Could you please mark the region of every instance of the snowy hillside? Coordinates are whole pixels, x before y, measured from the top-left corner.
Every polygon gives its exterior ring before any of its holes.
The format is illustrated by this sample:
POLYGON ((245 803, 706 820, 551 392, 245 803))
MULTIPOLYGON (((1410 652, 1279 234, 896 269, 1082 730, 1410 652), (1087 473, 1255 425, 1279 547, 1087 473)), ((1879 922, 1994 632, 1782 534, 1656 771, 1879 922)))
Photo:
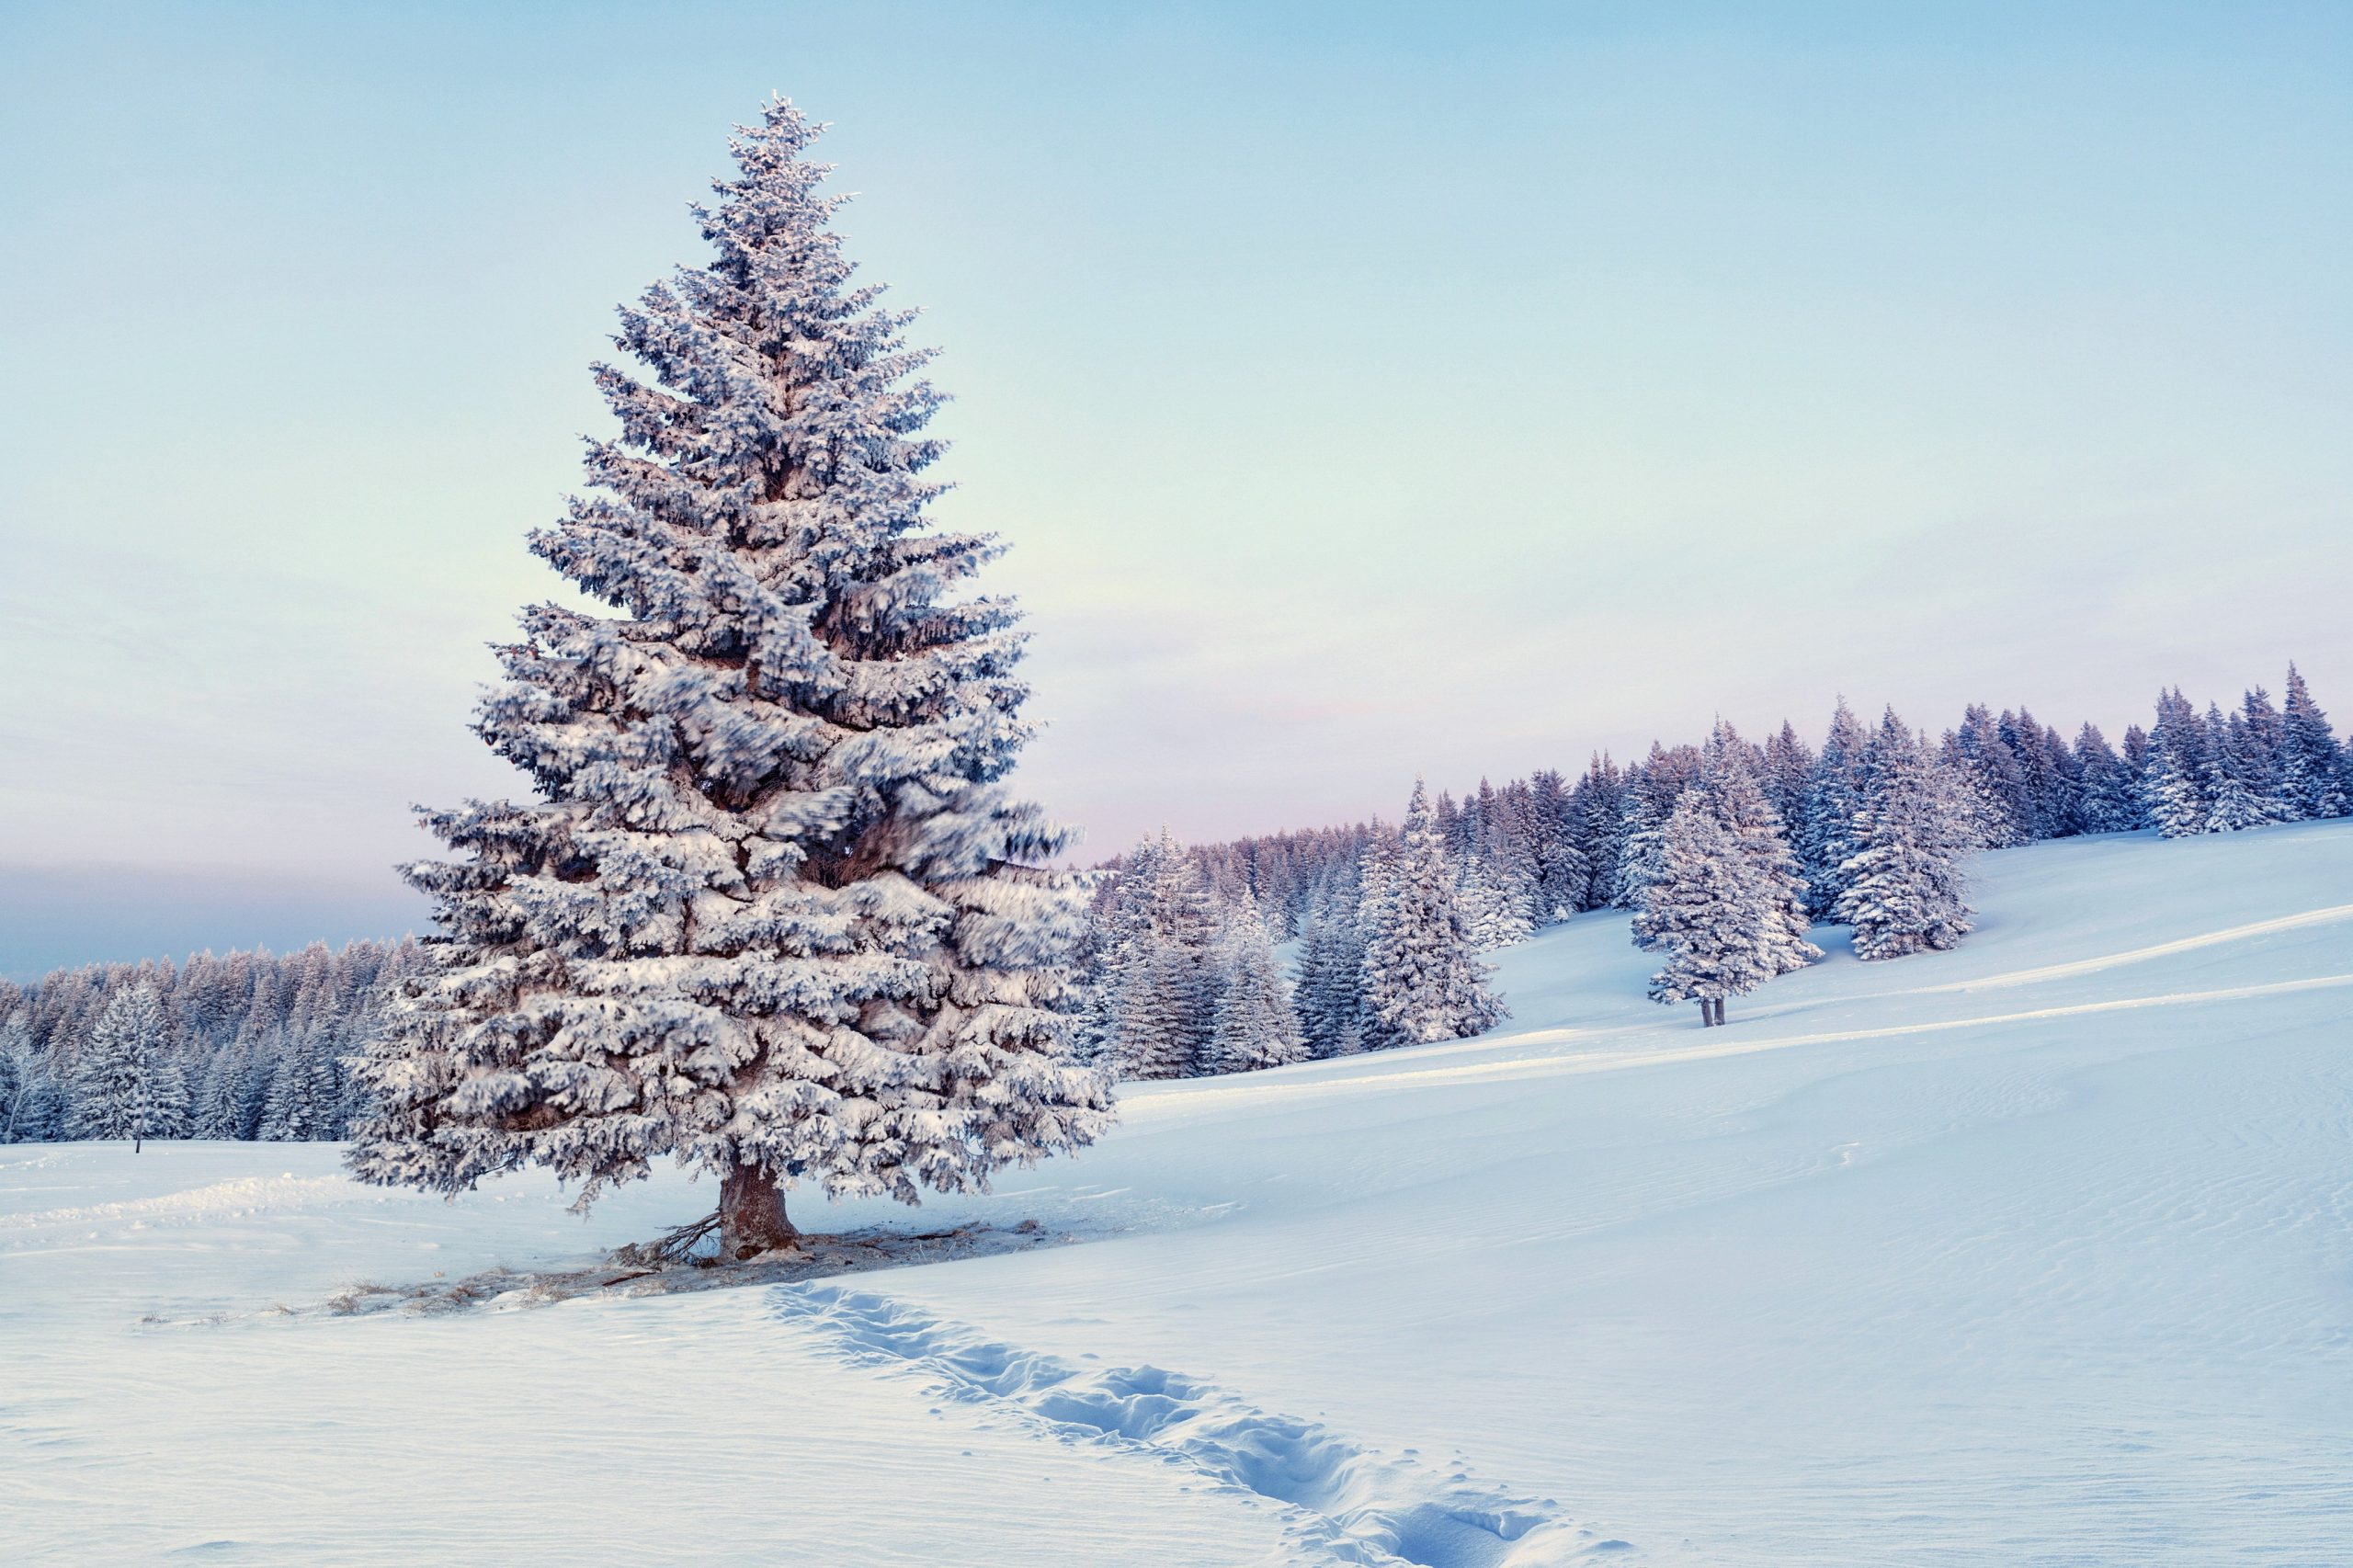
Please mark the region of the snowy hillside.
POLYGON ((327 1145, 19 1146, 0 1151, 0 1535, 10 1561, 702 1562, 867 1563, 2045 1563, 2344 1561, 2353 1501, 2353 824, 2331 823, 2162 844, 2149 837, 2068 839, 1983 860, 1979 930, 1960 951, 1866 966, 1845 950, 1732 1006, 1725 1030, 1648 1003, 1622 915, 1587 915, 1499 958, 1512 1019, 1488 1039, 1130 1092, 1119 1131, 1096 1149, 1004 1180, 992 1199, 835 1210, 830 1228, 1037 1220, 1051 1245, 987 1257, 756 1290, 338 1317, 324 1303, 349 1286, 555 1264, 687 1218, 710 1200, 675 1177, 631 1187, 578 1220, 544 1177, 510 1179, 455 1204, 347 1184, 327 1145))

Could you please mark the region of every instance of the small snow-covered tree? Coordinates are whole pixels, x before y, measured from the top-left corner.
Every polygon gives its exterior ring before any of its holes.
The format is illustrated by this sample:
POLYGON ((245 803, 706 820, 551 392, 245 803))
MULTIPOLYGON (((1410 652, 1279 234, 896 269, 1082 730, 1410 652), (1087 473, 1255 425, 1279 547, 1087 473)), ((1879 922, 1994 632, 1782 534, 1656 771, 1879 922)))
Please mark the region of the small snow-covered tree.
POLYGON ((21 1142, 57 1142, 68 1137, 72 1113, 63 1088, 37 1057, 26 1059, 24 1065, 25 1080, 16 1105, 10 1139, 21 1142))
POLYGON ((2283 797, 2282 778, 2285 758, 2286 732, 2284 719, 2265 687, 2258 685, 2245 693, 2238 717, 2243 726, 2244 765, 2258 788, 2272 821, 2296 820, 2283 797))
POLYGON ((191 1135, 199 1139, 244 1140, 253 1135, 253 1122, 247 1099, 247 1085, 252 1072, 245 1049, 233 1041, 217 1048, 206 1063, 194 1096, 191 1135))
POLYGON ((1769 738, 1764 749, 1763 786, 1768 800, 1791 835, 1795 847, 1812 784, 1816 759, 1787 719, 1778 732, 1769 738))
POLYGON ((187 1091, 177 1064, 169 1052, 164 1007, 153 986, 142 983, 125 988, 111 997, 93 1031, 75 1074, 73 1133, 83 1139, 130 1139, 136 1152, 143 1139, 186 1136, 187 1091))
POLYGON ((1457 887, 1457 900, 1462 915, 1466 934, 1475 950, 1486 951, 1528 941, 1533 930, 1520 903, 1487 862, 1485 856, 1474 854, 1465 862, 1457 887))
POLYGON ((1703 755, 1699 786, 1714 813, 1750 862, 1751 882, 1758 905, 1758 962, 1773 974, 1791 971, 1819 960, 1823 954, 1810 940, 1802 876, 1786 838, 1782 824, 1763 790, 1756 770, 1756 754, 1726 724, 1719 722, 1703 755))
POLYGON ((343 1136, 347 1091, 332 1039, 322 1026, 287 1030, 274 1061, 256 1136, 266 1141, 307 1142, 334 1140, 343 1136))
POLYGON ((1165 832, 1125 892, 1121 912, 1114 925, 1110 1020, 1102 1060, 1120 1077, 1148 1079, 1190 1076, 1204 1069, 1219 979, 1212 949, 1218 924, 1196 859, 1175 845, 1165 832))
POLYGON ((1365 992, 1371 1028, 1380 1044, 1427 1043, 1477 1035, 1508 1014, 1486 986, 1487 971, 1471 944, 1455 895, 1454 879, 1424 785, 1417 780, 1393 859, 1382 875, 1381 895, 1368 923, 1364 961, 1365 992))
POLYGON ((10 1040, 6 1025, 0 1025, 0 1146, 17 1142, 17 1128, 18 1109, 29 1086, 30 1080, 25 1051, 10 1040))
POLYGON ((2316 704, 2301 672, 2291 664, 2289 669, 2280 739, 2280 796, 2295 818, 2305 820, 2331 819, 2353 814, 2353 803, 2333 730, 2325 711, 2316 704))
POLYGON ((1624 810, 1626 778, 1606 754, 1596 753, 1573 791, 1571 804, 1575 836, 1590 871, 1586 896, 1579 909, 1595 909, 1610 905, 1618 899, 1620 860, 1627 831, 1624 810))
POLYGON ((1157 839, 1147 835, 1113 867, 1096 875, 1085 930, 1073 953, 1070 1006, 1080 1017, 1075 1051, 1085 1060, 1108 1062, 1117 1027, 1117 1002, 1120 983, 1129 968, 1138 938, 1147 929, 1151 900, 1161 856, 1177 852, 1165 826, 1157 839))
POLYGON ((350 1156, 362 1179, 459 1191, 491 1173, 538 1163, 583 1184, 581 1202, 667 1158, 719 1178, 722 1248, 735 1256, 794 1243, 783 1191, 804 1181, 843 1197, 977 1189, 995 1170, 1089 1142, 1108 1123, 1108 1084, 1074 1058, 1067 964, 1084 921, 1076 879, 1047 868, 1067 840, 1002 784, 1026 739, 1016 608, 1001 597, 955 597, 997 546, 926 527, 941 443, 923 432, 940 399, 904 336, 910 319, 851 279, 821 165, 803 155, 819 128, 781 99, 732 144, 739 170, 696 215, 713 255, 621 312, 618 346, 642 369, 597 368, 620 435, 588 444, 589 494, 532 541, 535 551, 616 616, 550 603, 529 610, 475 730, 536 788, 535 801, 474 802, 423 818, 456 857, 408 869, 444 927, 360 1069, 376 1106, 350 1156))
POLYGON ((1327 894, 1312 908, 1302 929, 1297 959, 1294 992, 1307 1049, 1317 1059, 1354 1054, 1364 1050, 1365 1000, 1363 979, 1364 941, 1353 909, 1338 897, 1327 894))
POLYGON ((2163 837, 2175 838, 2205 833, 2212 807, 2205 747, 2206 729, 2177 687, 2158 694, 2155 722, 2148 733, 2141 791, 2147 815, 2163 837))
POLYGON ((1219 939, 1218 953, 1222 981, 1207 1053, 1211 1071, 1222 1074, 1252 1071, 1306 1060, 1308 1054, 1293 997, 1291 983, 1278 963, 1268 932, 1254 901, 1245 900, 1233 914, 1219 939))
POLYGON ((2243 720, 2236 714, 2226 716, 2211 702, 2206 719, 2202 758, 2202 793, 2207 802, 2207 815, 2201 830, 2207 833, 2238 832, 2263 825, 2271 821, 2270 793, 2243 720))
POLYGON ((1753 864, 1702 794, 1692 790, 1677 802, 1663 829, 1659 873, 1631 924, 1636 946, 1665 955, 1665 964, 1652 978, 1649 994, 1663 1005, 1695 999, 1700 1003, 1703 1027, 1717 1023, 1722 998, 1749 992, 1770 977, 1760 960, 1760 929, 1767 914, 1753 884, 1753 864))
POLYGON ((2131 767, 2110 748, 2099 727, 2087 722, 2081 728, 2074 747, 2082 790, 2084 831, 2095 833, 2130 832, 2141 825, 2142 813, 2138 797, 2138 787, 2131 767))
POLYGON ((1961 865, 1974 845, 1952 797, 1952 784, 1940 765, 1889 710, 1866 759, 1866 799, 1857 823, 1857 849, 1843 871, 1847 886, 1835 911, 1837 918, 1853 927, 1855 954, 1866 961, 1953 948, 1972 926, 1961 865))
POLYGON ((1845 885, 1841 869, 1854 850, 1854 826, 1860 801, 1861 756, 1868 738, 1843 695, 1838 699, 1824 743, 1815 760, 1792 841, 1807 881, 1809 912, 1828 918, 1845 885))
POLYGON ((1595 863, 1584 842, 1583 821, 1575 791, 1557 770, 1542 770, 1529 779, 1528 801, 1532 819, 1537 872, 1535 904, 1543 924, 1555 923, 1593 903, 1595 863))
POLYGON ((1622 796, 1620 849, 1614 891, 1615 906, 1639 911, 1663 870, 1665 818, 1644 779, 1639 774, 1631 775, 1622 796))
POLYGON ((1995 716, 1984 703, 1967 706, 1948 765, 1972 783, 1972 790, 1983 819, 1980 838, 1988 848, 2023 845, 2033 838, 2034 815, 2024 768, 2013 743, 2016 726, 2011 715, 1995 716))
POLYGON ((1138 948, 1122 969, 1115 1002, 1117 1027, 1105 1064, 1120 1078, 1145 1080, 1194 1076, 1205 1070, 1208 1022, 1216 999, 1201 956, 1169 943, 1155 941, 1138 948))
POLYGON ((1723 1023, 1723 1001, 1822 957, 1808 938, 1801 878, 1771 807, 1756 783, 1752 752, 1721 723, 1703 755, 1699 783, 1678 799, 1661 834, 1660 870, 1631 927, 1635 946, 1667 955, 1650 992, 1657 1001, 1700 1000, 1703 1024, 1723 1023))
POLYGON ((14 1004, 13 995, 0 994, 0 1143, 38 1141, 32 1125, 36 1096, 45 1076, 34 1054, 28 1008, 14 1004))

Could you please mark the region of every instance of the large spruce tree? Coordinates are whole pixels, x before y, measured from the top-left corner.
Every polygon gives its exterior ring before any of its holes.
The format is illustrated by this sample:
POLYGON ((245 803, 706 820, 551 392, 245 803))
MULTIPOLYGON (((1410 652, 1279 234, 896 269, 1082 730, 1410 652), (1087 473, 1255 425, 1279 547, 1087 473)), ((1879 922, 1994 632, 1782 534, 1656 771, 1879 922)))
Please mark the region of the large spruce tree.
POLYGON ((378 1107, 350 1155, 361 1177, 460 1190, 484 1175, 537 1162, 585 1185, 582 1201, 666 1157, 720 1178, 722 1245, 734 1256, 792 1243, 781 1191, 804 1181, 842 1196, 974 1188, 997 1168, 1088 1142, 1108 1119, 1104 1081, 1069 1057, 1066 960, 1083 913, 1072 878, 1043 868, 1063 839, 1000 784, 1025 739, 1015 609, 1004 599, 953 597, 995 545, 925 527, 940 443, 922 433, 939 399, 903 336, 911 313, 880 307, 878 287, 853 283, 808 144, 820 129, 780 99, 732 144, 739 170, 696 215, 713 255, 622 311, 617 344, 642 369, 596 369, 620 436, 589 443, 586 494, 532 549, 613 616, 548 603, 528 610, 474 728, 530 779, 538 797, 423 813, 455 857, 408 868, 445 930, 362 1068, 378 1107))

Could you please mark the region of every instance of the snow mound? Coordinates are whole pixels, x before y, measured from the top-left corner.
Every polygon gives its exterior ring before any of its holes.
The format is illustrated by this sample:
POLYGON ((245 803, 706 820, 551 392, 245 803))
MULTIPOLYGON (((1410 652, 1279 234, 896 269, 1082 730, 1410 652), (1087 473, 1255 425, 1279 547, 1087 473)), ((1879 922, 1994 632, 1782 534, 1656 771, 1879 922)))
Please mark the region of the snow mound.
POLYGON ((308 1207, 328 1198, 365 1203, 370 1197, 341 1176, 296 1176, 290 1173, 274 1177, 246 1176, 154 1196, 13 1214, 0 1213, 0 1238, 14 1233, 32 1233, 105 1221, 199 1220, 227 1216, 248 1217, 269 1210, 308 1207))

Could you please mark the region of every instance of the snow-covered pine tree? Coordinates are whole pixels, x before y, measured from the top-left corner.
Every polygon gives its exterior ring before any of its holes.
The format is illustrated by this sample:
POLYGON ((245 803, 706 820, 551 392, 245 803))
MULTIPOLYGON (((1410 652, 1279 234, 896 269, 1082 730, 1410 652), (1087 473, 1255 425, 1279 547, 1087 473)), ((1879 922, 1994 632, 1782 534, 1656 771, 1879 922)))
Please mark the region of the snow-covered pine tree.
POLYGON ((1402 852, 1398 832, 1377 820, 1373 822, 1358 858, 1355 917, 1358 931, 1369 934, 1380 922, 1383 909, 1392 893, 1402 852))
POLYGON ((205 1065, 193 1098, 191 1136, 201 1139, 235 1140, 251 1136, 244 1090, 250 1069, 244 1050, 233 1041, 216 1048, 205 1065))
POLYGON ((2300 671, 2291 664, 2289 668, 2280 739, 2280 796, 2298 820, 2333 819, 2353 813, 2353 799, 2332 727, 2324 710, 2315 703, 2300 671))
POLYGON ((1855 954, 1867 961, 1953 948, 1972 927, 1961 863, 1974 846, 1968 825, 1951 798, 1952 784, 1942 767, 1889 709, 1866 756, 1866 799, 1857 824, 1858 850, 1843 870, 1847 886, 1835 910, 1836 917, 1853 927, 1855 954))
POLYGON ((1957 733, 1958 754, 1975 776, 1974 796, 1989 807, 1982 835, 1986 848, 2027 844, 2033 835, 2033 815, 2023 769, 2006 733, 2013 727, 2009 714, 1996 718, 1984 704, 1970 704, 1965 710, 1963 722, 1957 733))
POLYGON ((1477 804, 1481 827, 1472 849, 1472 856, 1483 861, 1486 880, 1501 892, 1510 907, 1506 925, 1512 929, 1524 925, 1530 931, 1555 919, 1554 906, 1544 892, 1539 844, 1540 835, 1529 786, 1515 782, 1502 790, 1494 790, 1483 780, 1477 804))
POLYGON ((1189 1077, 1206 1071, 1208 1031, 1216 1000, 1214 977, 1208 969, 1203 955, 1169 941, 1148 940, 1138 945, 1124 965, 1117 985, 1115 1030, 1104 1065, 1120 1078, 1145 1080, 1189 1077))
POLYGON ((1616 872, 1613 902, 1616 907, 1639 911, 1663 870, 1665 814, 1658 808, 1640 770, 1630 773, 1621 799, 1620 851, 1616 872))
POLYGON ((531 778, 539 798, 424 813, 457 858, 409 868, 446 932, 362 1067, 378 1107, 351 1152, 363 1179, 461 1190, 486 1174, 536 1163, 584 1183, 583 1202, 665 1157, 719 1178, 722 1245, 732 1256, 792 1244, 783 1190, 806 1180, 837 1196, 975 1189, 996 1169, 1089 1142, 1108 1122, 1108 1085, 1070 1055, 1065 966, 1083 918, 1075 879, 1044 868, 1066 839, 1001 786, 1025 739, 1015 608, 1004 599, 949 597, 998 547, 924 528, 940 443, 922 433, 939 399, 903 336, 910 317, 852 281, 808 145, 820 128, 780 99, 732 143, 739 171, 697 215, 714 256, 623 310, 617 344, 646 369, 597 369, 620 438, 589 444, 589 494, 532 548, 617 618, 547 603, 525 613, 523 640, 501 651, 506 681, 483 699, 476 733, 531 778))
POLYGON ((1219 939, 1219 959, 1223 979, 1207 1054, 1211 1071, 1222 1074, 1252 1071, 1306 1060, 1308 1054, 1290 981, 1278 964, 1268 932, 1254 901, 1245 898, 1228 921, 1219 939))
POLYGON ((335 1140, 345 1135, 344 1117, 347 1091, 332 1033, 324 1019, 305 1027, 290 1028, 275 1059, 256 1136, 267 1141, 306 1142, 335 1140))
POLYGON ((120 990, 109 1000, 90 1037, 74 1082, 74 1135, 85 1139, 131 1139, 136 1153, 144 1139, 186 1136, 187 1090, 168 1045, 166 1020, 160 999, 153 986, 141 983, 120 990))
POLYGON ((1702 756, 1700 787, 1722 823, 1751 862, 1751 883, 1758 903, 1758 963, 1772 975, 1791 971, 1822 959, 1822 951, 1809 940, 1810 921, 1805 903, 1803 881, 1781 822, 1765 794, 1756 774, 1757 754, 1720 720, 1702 756))
POLYGON ((1687 792, 1669 814, 1661 835, 1660 869, 1631 925, 1636 946, 1665 956, 1664 966, 1652 977, 1649 994, 1662 1004, 1699 1000, 1703 1027, 1721 1023, 1722 999, 1753 990, 1771 975, 1759 960, 1759 929, 1766 913, 1753 882, 1754 865, 1701 791, 1687 792))
POLYGON ((1218 923, 1197 859, 1174 843, 1164 829, 1139 881, 1130 883, 1114 935, 1111 1018, 1103 1061, 1119 1077, 1149 1079, 1190 1076, 1203 1071, 1220 980, 1212 949, 1218 923))
POLYGON ((1625 778, 1607 754, 1596 753, 1571 795, 1575 835, 1589 872, 1586 897, 1579 909, 1595 909, 1608 906, 1617 898, 1620 863, 1626 830, 1623 804, 1625 778))
POLYGON ((1855 820, 1860 805, 1861 758, 1868 738, 1843 694, 1838 699, 1826 737, 1811 773, 1801 817, 1793 831, 1793 842, 1805 880, 1809 913, 1826 919, 1845 888, 1843 867, 1855 849, 1855 820))
POLYGON ((1462 915, 1466 934, 1475 950, 1486 951, 1524 942, 1532 935, 1532 928, 1519 903, 1506 888, 1500 873, 1491 867, 1486 855, 1474 853, 1463 864, 1457 888, 1457 901, 1462 915))
POLYGON ((2203 833, 2236 832, 2261 826, 2273 820, 2264 771, 2242 717, 2238 714, 2223 715, 2218 704, 2211 703, 2204 723, 2202 791, 2209 804, 2203 833))
POLYGON ((2031 819, 2030 836, 2038 840, 2071 836, 2083 833, 2082 779, 2072 753, 2061 737, 2037 722, 2029 710, 2022 709, 2015 716, 2004 714, 2004 733, 2019 762, 2031 819))
POLYGON ((1626 771, 1623 788, 1624 812, 1614 903, 1619 908, 1640 909, 1643 894, 1660 871, 1665 821, 1684 791, 1696 782, 1703 763, 1699 750, 1687 744, 1669 750, 1654 741, 1644 762, 1626 771))
POLYGON ((2081 799, 2084 831, 2091 833, 2131 832, 2140 825, 2138 790, 2131 768, 2110 747, 2099 727, 2088 722, 2081 727, 2074 749, 2082 791, 2081 799))
POLYGON ((1315 901, 1302 927, 1297 959, 1294 993, 1307 1049, 1316 1058, 1355 1054, 1364 1050, 1363 937, 1352 904, 1336 889, 1328 889, 1315 901))
POLYGON ((1118 993, 1138 937, 1146 928, 1152 890, 1163 846, 1175 852, 1165 827, 1156 840, 1148 835, 1115 865, 1097 873, 1091 888, 1085 930, 1071 957, 1070 1007, 1080 1018, 1074 1052, 1084 1060, 1107 1062, 1117 1027, 1118 993))
MULTIPOLYGON (((2147 733, 2137 723, 2129 723, 2118 744, 2118 754, 2131 773, 2137 792, 2143 788, 2149 764, 2150 749, 2147 733)), ((2144 811, 2139 826, 2149 826, 2144 811)))
POLYGON ((1478 1035, 1508 1014, 1486 986, 1487 971, 1470 943, 1455 897, 1454 879, 1424 785, 1417 779, 1392 864, 1384 871, 1381 895, 1368 922, 1364 962, 1364 983, 1371 1029, 1379 1044, 1424 1043, 1478 1035))
POLYGON ((1804 813, 1816 759, 1788 720, 1766 744, 1762 780, 1768 799, 1791 835, 1794 848, 1804 813))
POLYGON ((2145 812, 2163 837, 2175 838, 2205 833, 2212 805, 2204 755, 2206 729, 2177 687, 2159 693, 2155 721, 2147 738, 2147 752, 2142 778, 2142 795, 2145 812))
POLYGON ((2245 727, 2245 764, 2251 779, 2260 793, 2269 820, 2277 822, 2298 820, 2283 795, 2282 778, 2285 758, 2285 721, 2265 687, 2258 685, 2245 693, 2239 716, 2245 727))
POLYGON ((30 1131, 34 1096, 43 1075, 34 1055, 29 1010, 14 998, 14 988, 0 981, 0 987, 6 987, 11 995, 0 999, 0 1144, 36 1141, 30 1131))
POLYGON ((1667 962, 1654 978, 1652 995, 1662 1003, 1699 998, 1704 1024, 1723 1022, 1722 1001, 1822 957, 1809 939, 1799 869, 1756 777, 1756 753, 1720 722, 1701 756, 1698 785, 1677 801, 1661 835, 1660 870, 1631 927, 1636 947, 1667 954, 1667 962))
POLYGON ((10 1140, 21 1142, 58 1142, 67 1137, 71 1110, 60 1084, 39 1058, 27 1058, 22 1065, 26 1078, 16 1105, 10 1140))
POLYGON ((0 1147, 18 1141, 16 1131, 18 1108, 29 1086, 29 1076, 24 1052, 10 1040, 5 1025, 0 1025, 0 1147))
POLYGON ((1555 923, 1582 909, 1592 907, 1595 868, 1583 842, 1583 824, 1574 791, 1557 770, 1542 770, 1529 779, 1529 805, 1534 824, 1537 869, 1536 905, 1544 924, 1555 923))

